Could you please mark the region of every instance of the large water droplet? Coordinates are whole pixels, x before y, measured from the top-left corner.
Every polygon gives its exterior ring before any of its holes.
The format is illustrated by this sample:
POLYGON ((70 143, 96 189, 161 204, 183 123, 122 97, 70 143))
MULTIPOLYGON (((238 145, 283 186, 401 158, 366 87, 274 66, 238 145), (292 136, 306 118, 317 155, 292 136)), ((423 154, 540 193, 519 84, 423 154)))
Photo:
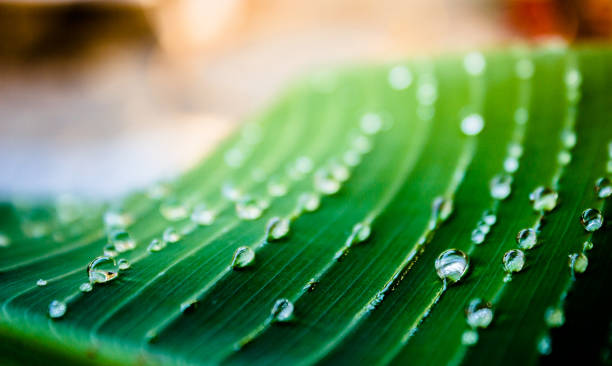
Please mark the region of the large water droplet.
POLYGON ((5 234, 0 232, 0 247, 7 247, 9 246, 11 241, 10 240, 9 236, 8 236, 5 234))
POLYGON ((272 217, 268 222, 266 230, 266 237, 268 241, 278 240, 284 237, 289 233, 290 227, 290 222, 288 218, 272 217))
POLYGON ((188 212, 187 207, 175 198, 170 198, 163 202, 160 206, 160 212, 164 218, 170 221, 178 221, 184 219, 188 216, 188 212))
POLYGON ((314 180, 314 184, 316 189, 320 192, 328 195, 336 193, 340 188, 341 184, 335 177, 330 170, 326 169, 320 169, 315 173, 314 180))
POLYGON ((574 253, 569 255, 569 266, 573 273, 584 273, 586 270, 588 266, 588 257, 583 253, 574 253))
POLYGON ((463 251, 455 249, 448 249, 439 255, 435 262, 435 267, 439 277, 446 282, 447 280, 453 283, 459 281, 467 271, 469 262, 468 256, 463 251))
POLYGON ((147 248, 147 251, 152 252, 158 252, 162 250, 167 246, 166 242, 157 238, 154 238, 150 243, 147 248))
POLYGON ((191 220, 197 224, 205 226, 210 225, 214 222, 215 218, 215 214, 213 210, 208 209, 205 204, 198 204, 193 210, 191 216, 191 220))
POLYGON ((603 217, 599 210, 591 208, 584 210, 581 216, 580 220, 586 231, 592 232, 600 229, 603 224, 603 217))
POLYGON ((484 120, 482 116, 478 114, 470 114, 464 118, 461 122, 461 130, 465 135, 472 136, 478 135, 484 127, 484 120))
POLYGON ((537 241, 537 235, 535 230, 531 228, 526 228, 528 229, 523 229, 518 232, 516 236, 516 241, 520 248, 525 249, 530 249, 534 247, 537 241))
POLYGON ((42 287, 46 286, 48 282, 47 281, 43 279, 39 279, 36 283, 38 287, 42 287))
POLYGON ((166 242, 167 243, 174 243, 178 242, 181 238, 181 236, 177 230, 173 227, 169 227, 164 230, 162 237, 162 240, 166 242))
POLYGON ((301 194, 298 200, 298 205, 304 210, 310 212, 312 212, 318 209, 320 205, 320 196, 317 194, 310 192, 306 193, 301 194))
POLYGON ((244 220, 254 220, 259 218, 262 214, 264 210, 262 206, 262 202, 250 197, 245 197, 245 198, 235 203, 235 207, 236 213, 238 217, 244 220))
POLYGON ((251 248, 243 246, 236 249, 231 264, 232 268, 236 270, 240 269, 245 268, 253 264, 255 260, 255 252, 251 248))
POLYGON ((66 312, 67 308, 66 304, 64 302, 56 300, 53 300, 50 304, 48 309, 48 313, 50 317, 55 319, 64 316, 66 312))
POLYGON ((471 300, 466 310, 467 322, 470 327, 475 328, 486 328, 490 324, 493 319, 493 310, 491 304, 484 301, 478 298, 471 300))
POLYGON ((509 273, 518 272, 522 270, 525 264, 525 255, 523 251, 518 249, 513 249, 506 252, 503 257, 503 263, 505 271, 509 273))
POLYGON ((271 311, 271 315, 274 320, 280 322, 286 322, 291 320, 293 316, 294 306, 290 300, 286 299, 278 299, 275 303, 271 311))
POLYGON ((597 180, 595 184, 595 194, 596 192, 598 198, 607 198, 611 196, 612 194, 612 183, 610 179, 606 177, 602 177, 597 180))
POLYGON ((99 256, 90 262, 87 268, 87 272, 90 283, 94 284, 97 283, 105 283, 115 279, 118 275, 117 265, 115 260, 111 257, 105 256, 99 256))
POLYGON ((550 327, 559 327, 563 325, 565 321, 565 318, 564 313, 562 309, 557 307, 550 307, 546 310, 545 314, 545 318, 546 324, 550 327))
POLYGON ((120 253, 130 250, 134 249, 136 247, 136 243, 127 231, 119 229, 121 230, 114 230, 110 233, 109 238, 109 244, 112 244, 116 251, 120 253))
POLYGON ((360 125, 362 132, 368 135, 372 135, 377 133, 381 130, 383 123, 382 119, 379 114, 373 113, 366 113, 361 117, 360 125))
POLYGON ((399 90, 404 90, 410 86, 413 80, 413 76, 411 71, 405 66, 399 65, 392 68, 389 72, 388 77, 388 81, 392 89, 399 90))
POLYGON ((529 198, 535 211, 552 211, 556 207, 558 198, 558 193, 547 187, 539 186, 531 194, 530 192, 529 198))
POLYGON ((463 61, 464 67, 468 74, 475 76, 481 75, 484 71, 486 66, 486 61, 484 57, 481 53, 477 52, 470 52, 465 56, 463 61))
POLYGON ((490 182, 490 188, 491 196, 496 199, 500 200, 504 200, 510 195, 511 191, 512 177, 506 174, 499 174, 492 178, 490 182))

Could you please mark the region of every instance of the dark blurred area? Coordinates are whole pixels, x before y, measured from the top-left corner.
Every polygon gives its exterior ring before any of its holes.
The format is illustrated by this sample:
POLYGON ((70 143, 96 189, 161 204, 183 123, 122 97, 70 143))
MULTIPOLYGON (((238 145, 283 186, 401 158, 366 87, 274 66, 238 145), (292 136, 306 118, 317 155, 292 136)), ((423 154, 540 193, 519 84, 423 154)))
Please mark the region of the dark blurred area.
POLYGON ((413 55, 496 47, 515 42, 602 40, 612 35, 612 0, 199 0, 17 0, 0 2, 0 172, 0 195, 61 193, 68 192, 112 196, 188 169, 237 126, 237 122, 268 103, 287 81, 314 68, 353 62, 385 61, 408 58, 413 55))

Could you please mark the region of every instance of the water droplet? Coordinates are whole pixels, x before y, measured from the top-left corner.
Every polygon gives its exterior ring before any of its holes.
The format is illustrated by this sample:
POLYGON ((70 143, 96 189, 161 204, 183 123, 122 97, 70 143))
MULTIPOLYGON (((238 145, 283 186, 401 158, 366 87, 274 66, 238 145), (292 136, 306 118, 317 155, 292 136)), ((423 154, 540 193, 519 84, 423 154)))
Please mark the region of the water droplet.
POLYGON ((112 244, 116 251, 120 253, 130 250, 133 250, 136 246, 135 242, 127 231, 123 230, 113 230, 109 236, 109 244, 112 244))
POLYGON ((361 156, 357 151, 353 150, 349 150, 344 153, 343 158, 343 162, 349 166, 353 167, 358 165, 361 161, 361 156))
POLYGON ((286 299, 278 299, 275 303, 271 311, 271 315, 275 321, 282 322, 286 322, 291 320, 293 316, 294 306, 290 300, 286 299))
POLYGON ((582 212, 581 218, 581 222, 584 227, 586 231, 592 232, 597 230, 602 227, 603 221, 603 217, 599 210, 590 208, 582 212))
POLYGON ((484 127, 484 120, 481 115, 477 114, 471 114, 462 119, 461 125, 461 129, 464 134, 469 136, 473 136, 477 135, 481 132, 484 127))
POLYGON ((350 170, 344 165, 340 163, 334 162, 330 164, 329 168, 335 180, 342 182, 347 181, 350 176, 350 170))
POLYGON ((299 198, 298 201, 298 205, 304 210, 310 212, 312 212, 318 209, 320 205, 320 196, 314 193, 302 193, 299 198))
POLYGON ((314 184, 316 189, 320 192, 324 194, 330 195, 336 193, 340 189, 341 185, 339 181, 335 177, 330 170, 326 169, 320 169, 315 173, 314 180, 314 184))
POLYGON ((503 257, 503 263, 505 271, 509 273, 518 272, 522 270, 525 264, 525 255, 523 251, 518 249, 513 249, 506 252, 503 257))
POLYGON ((257 200, 250 197, 246 197, 235 204, 235 209, 238 217, 244 220, 254 220, 259 218, 262 214, 264 209, 262 206, 262 202, 257 200))
POLYGON ((106 256, 99 256, 90 262, 87 268, 87 272, 90 283, 94 284, 97 283, 105 283, 110 281, 114 279, 118 276, 117 266, 114 258, 106 256))
POLYGON ((167 246, 166 242, 157 238, 154 238, 150 243, 147 248, 147 251, 152 252, 158 252, 162 250, 167 246))
POLYGON ((570 69, 572 70, 568 70, 565 76, 565 84, 569 87, 575 88, 580 86, 580 85, 582 81, 582 76, 579 70, 575 69, 570 69))
POLYGON ((483 221, 488 225, 494 225, 496 222, 497 218, 494 212, 489 210, 488 210, 483 213, 483 221))
POLYGON ((67 308, 65 303, 61 301, 55 300, 53 300, 50 304, 48 309, 48 313, 50 317, 55 319, 64 316, 66 312, 67 308))
POLYGON ((237 167, 241 166, 244 160, 244 153, 238 148, 232 148, 226 152, 224 157, 227 165, 231 167, 237 167))
POLYGON ((574 253, 569 255, 569 266, 573 273, 584 273, 586 270, 588 266, 588 260, 587 256, 583 253, 574 253))
POLYGON ((43 287, 47 285, 47 281, 43 279, 39 279, 36 283, 38 287, 43 287))
POLYGON ((565 318, 564 313, 562 309, 557 307, 548 307, 545 313, 545 318, 546 324, 550 327, 559 327, 563 325, 565 321, 565 318))
POLYGON ((562 142, 565 148, 569 149, 573 148, 576 144, 577 137, 574 131, 567 129, 562 132, 561 137, 562 142))
POLYGON ((471 300, 466 310, 467 322, 470 327, 475 328, 486 328, 490 324, 493 319, 493 310, 491 304, 484 301, 478 298, 471 300))
POLYGON ((535 230, 531 228, 526 228, 528 229, 523 229, 518 232, 516 236, 516 241, 521 249, 530 249, 534 247, 537 241, 537 235, 535 230))
POLYGON ((152 199, 154 200, 158 200, 167 196, 170 192, 170 187, 167 183, 161 182, 159 182, 154 184, 147 189, 147 196, 152 199))
POLYGON ((547 187, 540 186, 535 189, 531 194, 530 192, 529 198, 535 211, 550 211, 554 209, 557 205, 558 193, 547 187))
POLYGON ((361 130, 368 135, 372 135, 377 133, 381 130, 382 126, 382 118, 378 114, 374 113, 367 113, 362 116, 360 123, 361 130))
POLYGON ((112 257, 116 257, 119 253, 114 246, 114 245, 109 243, 108 245, 107 243, 103 249, 103 253, 105 256, 112 257))
POLYGON ((298 172, 302 174, 306 174, 313 170, 314 164, 310 158, 306 156, 301 156, 296 159, 295 168, 298 172))
POLYGON ((471 234, 471 238, 472 242, 476 244, 480 244, 484 242, 486 235, 486 233, 482 230, 481 226, 479 226, 473 230, 471 234))
POLYGON ((513 173, 517 171, 519 167, 519 162, 517 158, 513 157, 507 157, 504 161, 504 170, 509 173, 513 173))
POLYGON ((255 260, 255 253, 252 249, 248 247, 244 246, 237 248, 233 256, 232 263, 231 261, 232 268, 236 270, 240 269, 245 268, 253 264, 255 260))
POLYGON ((242 195, 240 191, 233 184, 229 183, 225 183, 222 187, 222 195, 229 200, 234 202, 240 199, 242 195))
POLYGON ((508 144, 508 152, 509 156, 517 158, 521 157, 523 153, 523 147, 519 144, 515 142, 508 144))
POLYGON ((529 79, 533 76, 534 70, 534 65, 532 61, 528 59, 521 59, 516 63, 515 68, 516 75, 521 79, 525 80, 529 79))
POLYGON ((451 214, 453 210, 453 203, 452 199, 441 197, 436 197, 432 204, 432 217, 435 222, 441 222, 447 219, 451 214))
POLYGON ((517 109, 514 114, 514 119, 516 123, 520 125, 524 125, 527 121, 529 117, 529 113, 528 113, 527 109, 520 107, 522 108, 517 108, 517 109))
POLYGON ((352 147, 357 151, 362 154, 368 153, 372 148, 372 143, 369 138, 363 135, 358 135, 353 139, 352 143, 352 147))
POLYGON ((570 152, 566 150, 563 150, 559 152, 557 157, 557 161, 563 166, 568 165, 571 160, 571 156, 570 152))
POLYGON ((290 227, 290 223, 289 219, 285 218, 273 217, 268 222, 266 232, 266 236, 268 241, 278 240, 284 237, 289 233, 290 227))
POLYGON ((448 280, 452 283, 459 281, 467 271, 469 262, 468 256, 462 251, 455 249, 448 249, 439 255, 435 262, 435 267, 439 277, 446 282, 448 280))
POLYGON ((369 224, 365 222, 361 222, 363 223, 358 223, 353 226, 352 232, 350 236, 349 244, 356 244, 361 243, 367 240, 371 234, 371 228, 369 224))
POLYGON ((592 249, 593 247, 593 243, 590 241, 588 240, 583 243, 583 249, 584 251, 588 251, 592 249))
POLYGON ((128 214, 118 209, 110 209, 104 213, 104 223, 107 228, 123 228, 129 226, 133 222, 133 218, 128 214))
POLYGON ((5 234, 0 232, 0 247, 8 247, 10 244, 10 238, 5 234))
POLYGON ((174 227, 169 227, 164 230, 162 237, 162 240, 166 242, 167 243, 174 243, 178 242, 181 238, 181 236, 178 232, 174 227))
POLYGON ((612 183, 610 179, 606 177, 602 177, 597 180, 595 184, 595 194, 596 192, 598 198, 607 198, 611 196, 612 194, 612 183))
POLYGON ((163 202, 160 206, 160 212, 164 218, 170 221, 178 221, 184 219, 188 216, 188 211, 186 207, 174 197, 163 202))
POLYGON ((500 200, 504 200, 509 196, 511 192, 512 176, 505 174, 499 174, 492 178, 490 182, 490 188, 491 196, 496 199, 500 200))
POLYGON ((551 341, 550 337, 548 335, 541 337, 538 342, 537 347, 538 352, 543 355, 548 355, 551 353, 552 349, 551 341))
POLYGON ((479 336, 477 331, 472 329, 463 332, 462 337, 462 344, 467 346, 471 346, 476 344, 478 342, 479 336))
POLYGON ((287 184, 277 179, 273 179, 268 182, 267 187, 268 194, 273 197, 280 197, 286 195, 288 191, 288 187, 287 184))
POLYGON ((181 303, 180 307, 180 311, 183 313, 188 314, 186 313, 191 313, 197 308, 198 304, 199 304, 197 300, 191 300, 181 303))
POLYGON ((199 225, 205 226, 210 225, 214 222, 215 218, 215 214, 213 210, 207 209, 206 204, 198 204, 192 212, 191 216, 191 220, 199 225))
POLYGON ((93 288, 93 286, 88 282, 84 282, 86 283, 82 283, 79 287, 79 291, 84 292, 91 292, 93 288))
POLYGON ((484 57, 481 53, 477 52, 470 52, 465 56, 463 61, 464 67, 468 74, 475 76, 481 75, 484 71, 486 66, 486 61, 484 57))
POLYGON ((123 258, 118 261, 118 266, 119 270, 125 270, 129 269, 131 265, 130 264, 128 260, 124 258, 123 258))
POLYGON ((411 71, 406 66, 398 65, 390 69, 388 76, 388 81, 392 89, 399 90, 403 90, 409 87, 413 80, 413 76, 411 71))

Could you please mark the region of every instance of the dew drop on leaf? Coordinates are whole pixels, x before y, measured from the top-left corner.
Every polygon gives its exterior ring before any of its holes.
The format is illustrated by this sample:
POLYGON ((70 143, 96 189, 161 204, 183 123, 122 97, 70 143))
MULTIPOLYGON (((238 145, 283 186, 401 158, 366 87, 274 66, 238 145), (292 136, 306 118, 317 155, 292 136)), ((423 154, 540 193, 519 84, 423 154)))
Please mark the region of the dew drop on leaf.
POLYGON ((65 315, 67 308, 66 304, 64 302, 56 300, 53 300, 49 305, 48 312, 49 316, 54 319, 59 318, 65 315))
POLYGON ((90 283, 94 284, 97 283, 105 283, 115 279, 118 275, 117 267, 115 259, 111 257, 105 256, 99 256, 92 260, 89 264, 87 268, 87 272, 90 283))
POLYGON ((112 257, 116 257, 119 253, 117 249, 115 248, 114 244, 109 243, 105 245, 103 249, 103 253, 105 256, 112 257))
POLYGON ((344 165, 336 162, 332 162, 334 163, 330 164, 330 168, 329 168, 334 179, 340 182, 343 182, 347 180, 350 176, 350 172, 348 168, 344 165))
POLYGON ((354 244, 361 243, 368 239, 371 233, 371 228, 369 224, 364 222, 362 223, 358 223, 354 225, 350 238, 350 244, 354 244))
POLYGON ((373 113, 367 113, 362 116, 360 123, 361 131, 367 135, 373 135, 377 133, 381 130, 383 124, 382 119, 379 114, 373 113))
POLYGON ((231 264, 232 268, 236 270, 240 269, 245 268, 253 264, 255 260, 255 253, 252 248, 247 247, 243 246, 238 248, 237 248, 233 256, 231 264))
POLYGON ((537 241, 537 235, 535 230, 531 228, 526 228, 528 229, 523 229, 518 232, 516 236, 516 241, 520 248, 525 249, 530 249, 534 247, 537 241))
POLYGON ((584 251, 588 251, 592 249, 593 247, 593 243, 590 241, 588 240, 583 243, 583 249, 584 251))
POLYGON ((339 190, 341 185, 339 181, 335 177, 330 170, 326 169, 320 169, 315 173, 314 180, 314 185, 317 191, 323 194, 330 195, 335 193, 339 190))
POLYGON ((304 210, 310 212, 312 212, 318 209, 320 205, 320 196, 317 194, 310 192, 306 193, 302 193, 299 198, 298 201, 299 206, 304 210))
POLYGON ((493 310, 491 304, 484 301, 481 299, 477 298, 470 301, 466 310, 467 322, 470 327, 475 328, 486 328, 490 324, 493 319, 493 310))
POLYGON ((508 273, 518 272, 522 270, 525 264, 525 255, 523 251, 518 249, 513 249, 506 252, 503 257, 503 263, 505 271, 508 273))
POLYGON ((601 199, 610 197, 612 194, 612 183, 610 179, 606 177, 602 177, 597 180, 595 184, 595 194, 596 192, 598 198, 602 198, 601 199))
POLYGON ((274 320, 280 322, 286 322, 291 320, 293 316, 294 306, 290 300, 286 299, 278 299, 272 307, 271 314, 274 320))
POLYGON ((526 108, 518 108, 517 109, 514 114, 514 119, 516 123, 520 125, 524 125, 527 121, 529 117, 529 114, 526 108))
POLYGON ((104 217, 103 218, 105 226, 109 228, 123 228, 129 226, 133 221, 132 217, 128 214, 119 210, 121 209, 110 209, 104 213, 104 217))
POLYGON ((547 187, 539 186, 534 191, 530 193, 529 198, 535 211, 552 211, 556 207, 558 198, 558 193, 547 187))
POLYGON ((93 286, 88 282, 83 282, 79 287, 79 291, 84 292, 91 292, 93 288, 93 286))
POLYGON ((584 210, 580 218, 581 222, 584 227, 586 231, 591 232, 595 231, 601 228, 603 221, 603 217, 599 210, 591 208, 584 210))
POLYGON ((286 183, 283 182, 278 179, 272 179, 268 182, 267 186, 267 190, 269 195, 273 197, 280 197, 286 195, 288 191, 288 187, 286 183))
POLYGON ((358 165, 361 161, 361 155, 355 150, 350 150, 346 151, 343 155, 343 161, 347 166, 354 167, 358 165))
POLYGON ((39 279, 36 284, 38 285, 36 286, 43 287, 47 285, 47 281, 43 279, 39 279))
POLYGON ((509 157, 504 160, 504 170, 509 173, 513 173, 517 171, 519 167, 519 162, 517 158, 513 157, 509 157))
POLYGON ((579 87, 582 81, 582 76, 579 70, 578 70, 574 68, 567 71, 564 79, 566 86, 573 88, 575 88, 579 87))
POLYGON ((128 260, 124 258, 123 258, 118 261, 118 266, 119 270, 125 270, 129 269, 131 265, 130 264, 128 260))
POLYGON ((278 240, 284 237, 289 233, 290 227, 290 220, 286 218, 272 217, 268 222, 266 230, 266 237, 268 241, 278 240))
POLYGON ((569 266, 572 271, 572 273, 584 273, 586 270, 588 266, 588 260, 587 256, 583 253, 574 253, 569 255, 569 266))
POLYGON ((499 174, 492 178, 490 182, 490 189, 491 195, 494 199, 503 200, 507 198, 511 194, 511 190, 512 176, 505 174, 499 174))
POLYGON ((560 165, 564 166, 570 163, 571 159, 571 155, 569 151, 565 150, 563 150, 559 152, 557 156, 557 160, 560 165))
POLYGON ((164 231, 162 235, 162 240, 166 242, 167 243, 174 243, 178 242, 181 238, 181 236, 177 230, 173 227, 169 227, 164 230, 164 231))
POLYGON ((441 197, 436 197, 432 204, 432 217, 435 222, 440 222, 446 220, 451 214, 453 210, 453 203, 452 199, 441 197))
POLYGON ((255 199, 250 197, 245 197, 245 198, 235 203, 235 207, 236 213, 239 218, 245 220, 255 220, 259 218, 262 214, 264 209, 262 207, 261 203, 255 199))
POLYGON ((439 277, 446 282, 447 280, 453 283, 458 281, 463 277, 467 270, 469 261, 467 254, 460 250, 456 249, 448 249, 439 255, 435 262, 435 267, 439 277))
POLYGON ((207 206, 204 204, 198 204, 193 210, 191 216, 191 220, 195 223, 199 225, 206 226, 210 225, 214 222, 215 218, 215 214, 213 210, 207 209, 207 206))
POLYGON ((179 201, 175 198, 169 198, 163 202, 160 206, 160 212, 164 218, 170 221, 178 221, 184 219, 188 216, 188 211, 186 207, 179 201))
POLYGON ((477 135, 481 132, 484 127, 484 120, 482 116, 478 114, 471 114, 463 118, 461 122, 461 130, 465 135, 469 136, 473 136, 477 135))
POLYGON ((109 244, 112 244, 116 251, 120 253, 130 250, 134 249, 136 247, 136 243, 127 231, 121 229, 117 230, 113 230, 109 235, 109 244))
POLYGON ((537 347, 538 352, 542 355, 548 355, 550 354, 552 350, 552 346, 550 337, 547 335, 543 336, 543 338, 542 336, 538 342, 537 347))
POLYGON ((413 76, 411 71, 406 66, 398 65, 391 68, 388 74, 388 81, 392 89, 397 90, 403 90, 409 87, 413 80, 413 76))
POLYGON ((480 244, 484 242, 486 235, 486 233, 482 231, 482 226, 478 226, 472 231, 471 235, 471 239, 474 244, 480 244))
POLYGON ((571 130, 567 129, 562 132, 561 137, 562 142, 565 148, 570 149, 574 147, 576 143, 577 138, 575 132, 571 130))
POLYGON ((152 252, 158 252, 162 250, 167 246, 166 242, 157 238, 154 238, 150 243, 147 248, 147 251, 152 252))
POLYGON ((463 345, 470 346, 474 345, 478 342, 479 336, 477 331, 472 329, 470 329, 463 332, 461 340, 463 345))
POLYGON ((495 224, 497 219, 496 215, 493 211, 489 210, 488 210, 484 212, 482 217, 484 222, 488 225, 490 226, 495 224))
POLYGON ((545 318, 546 324, 550 327, 559 327, 563 325, 565 321, 565 317, 564 313, 562 309, 557 307, 548 307, 545 313, 545 318))

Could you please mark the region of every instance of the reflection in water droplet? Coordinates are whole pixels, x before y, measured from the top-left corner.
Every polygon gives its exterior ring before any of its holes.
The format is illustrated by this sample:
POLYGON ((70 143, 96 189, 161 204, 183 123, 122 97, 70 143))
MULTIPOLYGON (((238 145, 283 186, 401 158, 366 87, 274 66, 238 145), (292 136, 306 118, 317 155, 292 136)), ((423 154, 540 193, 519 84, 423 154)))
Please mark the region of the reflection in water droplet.
POLYGON ((79 290, 82 292, 88 292, 92 291, 93 287, 90 282, 84 282, 86 283, 82 283, 79 287, 79 290))
POLYGON ((38 285, 36 286, 43 287, 47 285, 47 281, 43 279, 39 279, 36 284, 38 285))
POLYGON ((572 271, 572 273, 584 273, 586 270, 588 266, 588 260, 587 256, 583 253, 574 253, 569 255, 569 266, 572 271))
POLYGON ((275 321, 282 322, 286 322, 291 320, 293 316, 294 306, 292 302, 287 299, 278 299, 275 303, 271 311, 271 315, 275 321))
POLYGON ((320 169, 315 173, 314 180, 314 184, 316 189, 320 192, 324 194, 330 195, 335 193, 339 190, 341 185, 339 181, 335 177, 330 170, 326 169, 320 169))
POLYGON ((208 210, 205 204, 198 204, 192 212, 191 216, 191 220, 199 225, 205 226, 210 225, 214 222, 215 218, 215 214, 213 210, 208 210))
POLYGON ((379 114, 373 113, 367 113, 362 116, 360 123, 360 126, 363 133, 367 135, 372 135, 378 133, 381 129, 383 124, 382 119, 379 114))
POLYGON ((435 267, 439 277, 446 282, 449 281, 452 283, 459 281, 467 271, 469 262, 468 256, 462 251, 455 249, 448 249, 439 255, 435 262, 435 267))
POLYGON ((547 187, 539 186, 531 194, 530 192, 529 198, 535 211, 552 211, 556 207, 558 198, 558 193, 547 187))
POLYGON ((235 208, 237 216, 241 219, 246 220, 253 220, 257 219, 262 215, 264 208, 262 208, 261 202, 249 197, 247 197, 235 203, 235 208))
POLYGON ((48 309, 48 313, 50 317, 55 319, 64 316, 66 312, 67 308, 65 303, 61 301, 55 300, 53 300, 50 304, 48 309))
POLYGON ((564 313, 562 309, 557 307, 550 307, 546 310, 545 314, 545 318, 546 324, 550 327, 559 327, 563 325, 565 321, 565 318, 564 313))
POLYGON ((492 178, 490 182, 490 188, 491 196, 496 199, 500 200, 504 200, 510 195, 511 191, 512 177, 506 174, 499 174, 492 178))
POLYGON ((162 240, 166 242, 167 243, 174 243, 178 242, 181 238, 181 237, 177 230, 173 227, 169 227, 164 230, 164 231, 162 235, 162 240))
POLYGON ((592 232, 600 229, 603 224, 603 217, 599 210, 591 208, 584 210, 581 216, 580 220, 586 231, 592 232))
POLYGON ((110 281, 114 279, 118 276, 117 266, 114 258, 106 256, 99 256, 90 262, 87 268, 87 272, 89 280, 89 282, 93 284, 98 283, 105 283, 110 281))
POLYGON ((470 114, 464 118, 461 122, 461 130, 465 135, 469 136, 473 136, 477 135, 481 132, 484 127, 484 120, 482 116, 478 114, 470 114))
POLYGON ((525 255, 523 251, 518 249, 513 249, 506 252, 503 257, 503 263, 505 271, 509 273, 518 272, 522 270, 525 264, 525 255))
POLYGON ((170 198, 163 202, 160 206, 160 212, 164 218, 170 221, 178 221, 184 219, 188 216, 188 211, 186 207, 180 202, 174 198, 170 198))
POLYGON ((468 74, 475 76, 481 75, 484 71, 486 66, 486 61, 484 57, 481 53, 477 52, 470 52, 465 56, 463 61, 464 67, 468 74))
POLYGON ((166 242, 157 238, 154 238, 150 243, 147 248, 148 251, 151 252, 158 252, 162 250, 167 246, 166 242))
POLYGON ((411 71, 407 67, 402 65, 399 65, 392 68, 389 72, 388 77, 388 81, 392 89, 399 90, 403 90, 409 87, 413 80, 413 76, 411 71))
POLYGON ((516 241, 521 249, 530 249, 534 247, 537 241, 537 235, 535 230, 531 228, 526 228, 528 229, 523 229, 518 232, 516 236, 516 241))
POLYGON ((284 237, 289 233, 290 227, 290 223, 289 219, 276 217, 272 217, 268 222, 266 232, 266 237, 268 241, 278 240, 284 237))
POLYGON ((123 258, 118 261, 118 268, 121 270, 125 270, 129 269, 131 265, 130 264, 128 260, 124 258, 123 258))
POLYGON ((478 341, 479 337, 478 332, 472 329, 463 332, 462 337, 462 344, 468 346, 470 346, 475 345, 478 341))
POLYGON ((127 231, 119 229, 121 230, 114 230, 110 233, 109 238, 109 244, 112 244, 116 251, 120 253, 130 250, 133 250, 136 246, 135 242, 127 231))
POLYGON ((475 328, 486 328, 490 324, 493 319, 493 310, 491 304, 484 301, 478 298, 471 300, 466 310, 467 322, 470 327, 475 328))
POLYGON ((10 244, 10 238, 5 234, 1 232, 0 233, 0 247, 8 247, 10 244))
POLYGON ((596 192, 598 198, 607 198, 611 196, 612 194, 612 183, 610 179, 606 177, 602 177, 597 180, 595 184, 595 194, 596 192))
POLYGON ((251 248, 243 246, 236 249, 231 264, 232 268, 236 270, 240 269, 245 268, 253 264, 255 260, 255 252, 251 248))
POLYGON ((304 210, 310 212, 312 212, 318 209, 320 205, 320 196, 314 193, 310 192, 306 193, 302 193, 299 198, 298 201, 298 205, 304 210))

